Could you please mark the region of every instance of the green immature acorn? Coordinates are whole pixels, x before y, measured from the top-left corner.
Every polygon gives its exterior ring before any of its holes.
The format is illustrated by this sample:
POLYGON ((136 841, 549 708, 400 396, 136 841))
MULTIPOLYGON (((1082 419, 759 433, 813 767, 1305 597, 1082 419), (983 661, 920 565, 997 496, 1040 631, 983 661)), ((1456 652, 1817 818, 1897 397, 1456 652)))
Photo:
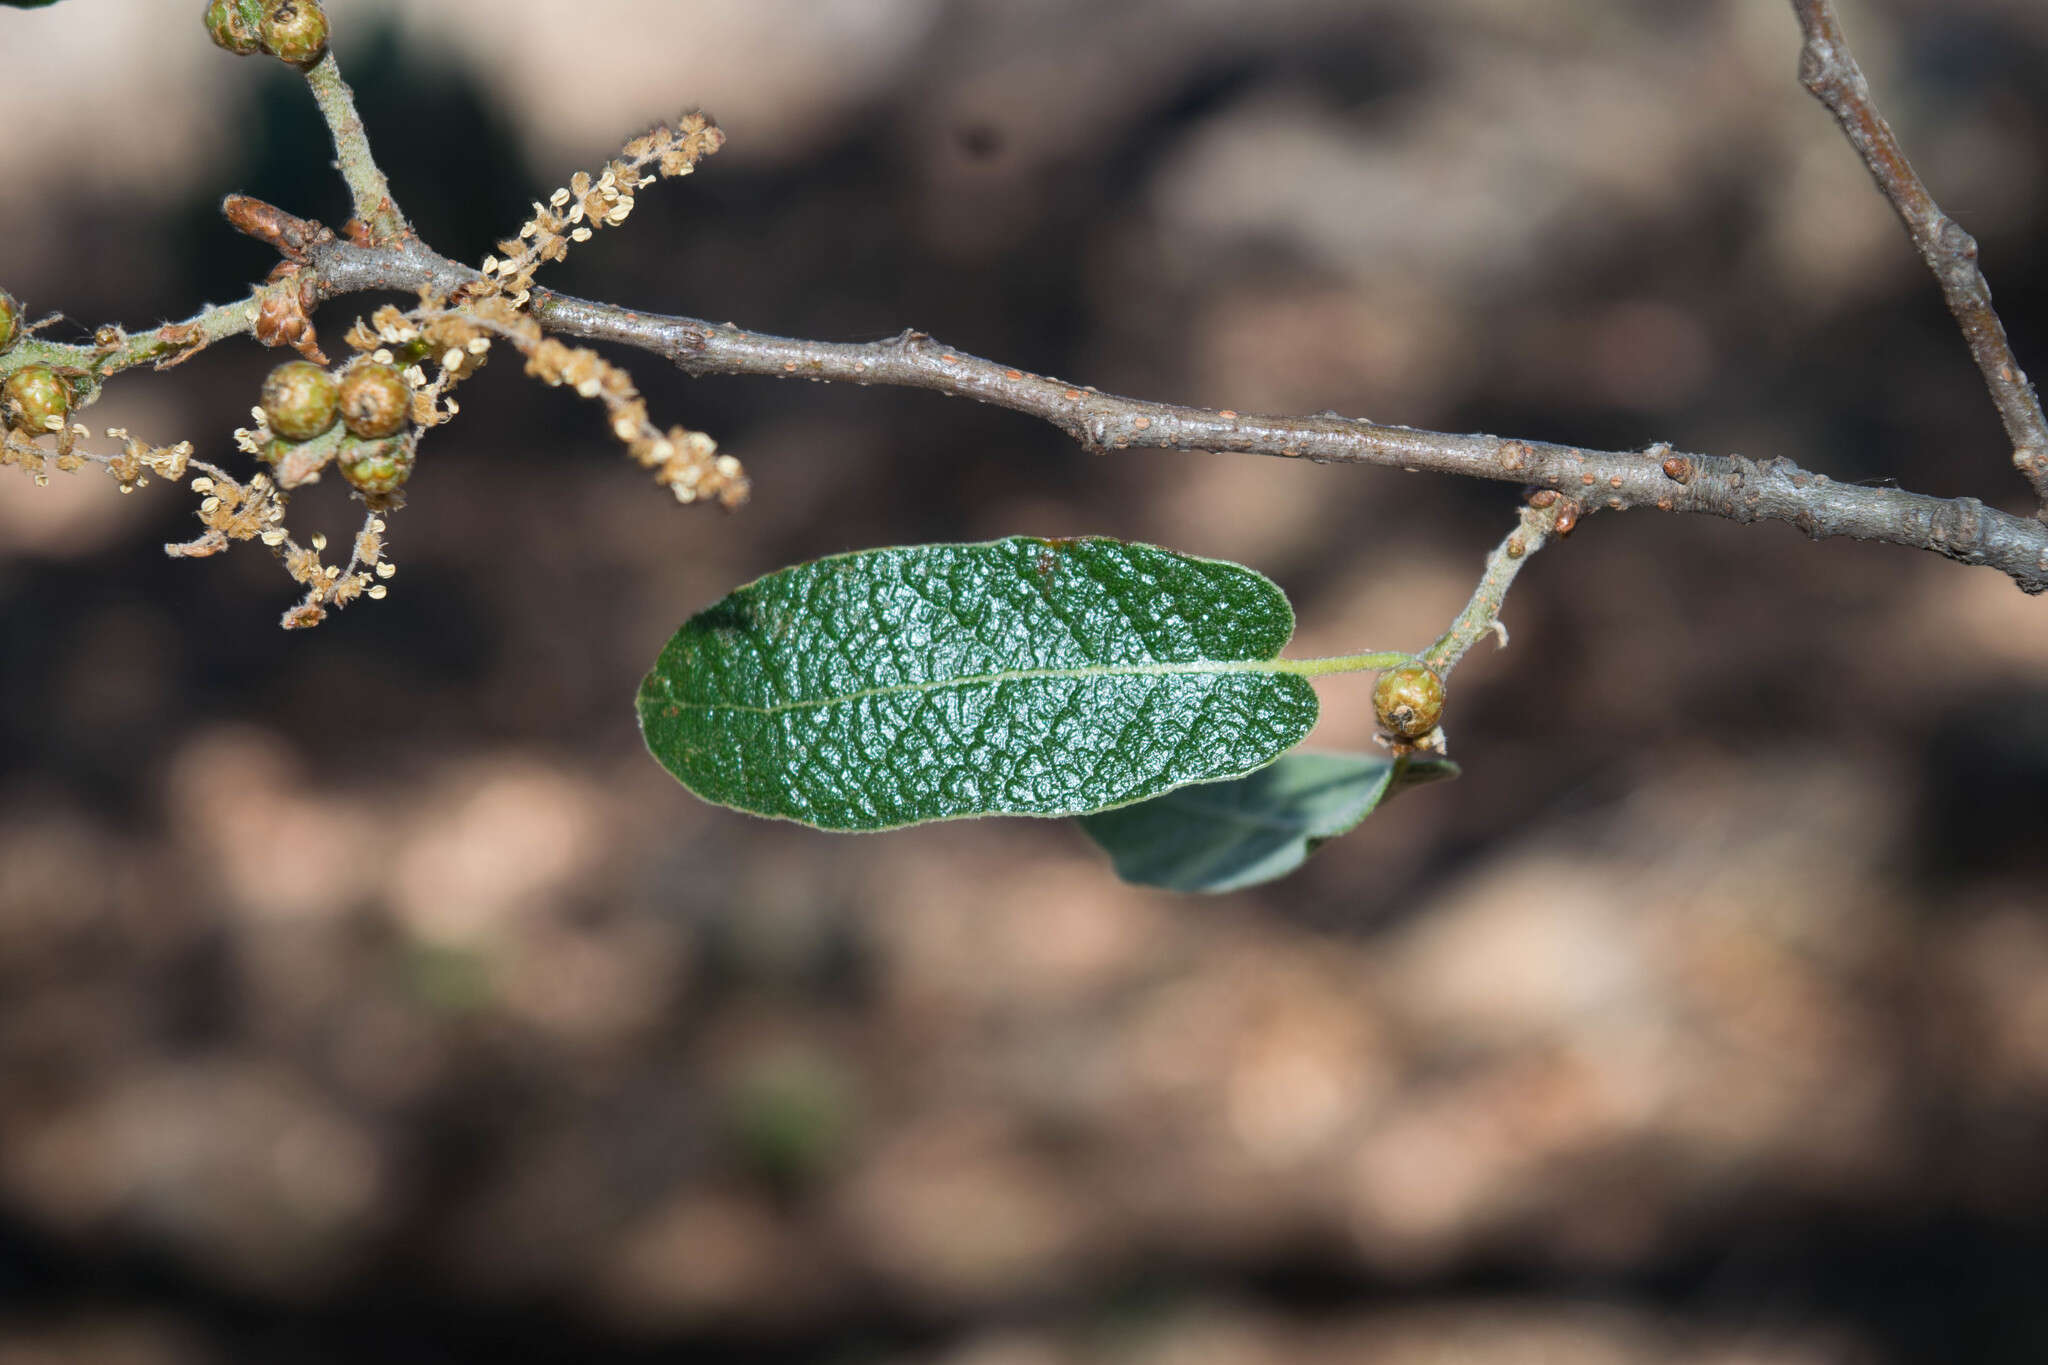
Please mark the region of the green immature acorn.
POLYGON ((1441 676, 1426 664, 1418 661, 1390 668, 1380 676, 1374 688, 1373 699, 1377 720, 1382 730, 1400 740, 1411 743, 1424 739, 1438 727, 1445 700, 1445 687, 1441 676))
POLYGON ((262 49, 260 31, 262 8, 260 0, 212 0, 206 9, 204 21, 209 35, 216 45, 237 55, 251 55, 262 49))
POLYGON ((24 434, 39 435, 60 428, 70 409, 70 392, 63 382, 48 366, 32 365, 15 372, 0 388, 0 413, 7 425, 24 434))
POLYGON ((392 365, 361 359, 346 370, 339 383, 339 405, 342 420, 352 435, 369 440, 394 436, 402 430, 410 414, 413 395, 402 374, 392 365))
POLYGON ((279 365, 270 372, 262 386, 261 403, 268 427, 279 436, 295 441, 309 440, 331 428, 339 415, 340 387, 335 378, 324 368, 307 361, 293 361, 279 365))
POLYGON ((352 436, 344 438, 336 455, 336 464, 344 480, 359 492, 370 495, 386 494, 396 491, 409 479, 414 463, 414 455, 409 442, 398 438, 366 441, 352 436))
POLYGON ((14 340, 19 327, 20 305, 10 296, 4 290, 0 290, 0 351, 4 351, 14 340))
POLYGON ((264 0, 259 31, 263 49, 292 65, 304 69, 315 65, 327 50, 330 26, 318 0, 264 0))

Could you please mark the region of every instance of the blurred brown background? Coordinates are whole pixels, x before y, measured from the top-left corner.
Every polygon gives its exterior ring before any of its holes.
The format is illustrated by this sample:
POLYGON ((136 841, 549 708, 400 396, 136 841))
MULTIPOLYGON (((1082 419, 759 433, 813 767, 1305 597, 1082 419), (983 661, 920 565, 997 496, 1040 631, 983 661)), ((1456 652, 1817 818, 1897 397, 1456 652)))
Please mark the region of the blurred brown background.
MULTIPOLYGON (((899 541, 1101 532, 1249 562, 1293 594, 1305 653, 1426 643, 1511 519, 1513 490, 1372 470, 1157 451, 1091 459, 1027 419, 926 394, 678 376, 624 355, 660 415, 706 428, 749 461, 757 496, 735 517, 676 507, 618 455, 590 407, 492 365, 430 444, 393 531, 394 591, 303 636, 276 629, 291 586, 260 550, 173 564, 157 548, 191 528, 183 490, 0 481, 0 1365, 704 1359, 913 1365, 1556 1365, 2039 1362, 2048 1348, 2048 603, 1935 557, 1695 519, 1601 515, 1531 565, 1506 609, 1515 642, 1462 670, 1448 725, 1465 779, 1408 796, 1290 880, 1247 895, 1188 900, 1121 887, 1072 826, 1008 820, 846 839, 701 806, 642 754, 630 697, 673 626, 741 581, 798 559, 899 541)), ((1782 1, 661 0, 330 2, 340 54, 403 203, 437 246, 477 260, 535 197, 690 102, 719 116, 730 147, 550 274, 561 289, 806 336, 870 339, 912 324, 980 354, 1144 397, 1604 444, 1789 455, 1824 473, 2024 506, 1992 413, 1930 280, 1834 126, 1795 83, 1796 28, 1782 1)), ((238 189, 333 222, 347 216, 308 97, 290 72, 210 50, 193 0, 79 0, 0 19, 0 280, 36 311, 141 326, 237 295, 269 265, 212 207, 238 189)), ((1936 194, 1974 232, 2022 362, 2048 373, 2048 9, 2033 0, 1872 0, 1844 16, 1886 107, 1936 194)), ((235 343, 170 374, 123 378, 92 417, 223 457, 274 355, 235 343)), ((1327 683, 1321 747, 1367 743, 1366 681, 1327 683)), ((295 506, 298 524, 352 525, 338 485, 295 506)), ((322 313, 335 339, 367 299, 322 313)))

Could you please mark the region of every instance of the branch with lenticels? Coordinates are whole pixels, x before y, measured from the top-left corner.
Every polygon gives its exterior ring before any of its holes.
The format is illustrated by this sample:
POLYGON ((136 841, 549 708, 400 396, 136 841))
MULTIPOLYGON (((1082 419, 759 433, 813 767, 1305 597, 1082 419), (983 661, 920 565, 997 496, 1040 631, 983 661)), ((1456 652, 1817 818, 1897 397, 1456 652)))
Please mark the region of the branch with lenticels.
MULTIPOLYGON (((1945 499, 1896 489, 1842 484, 1783 459, 1686 454, 1660 444, 1643 451, 1617 452, 1485 435, 1446 434, 1334 416, 1267 416, 1130 399, 981 359, 914 330, 874 343, 837 343, 779 337, 686 317, 659 315, 535 289, 530 307, 548 331, 633 347, 661 356, 691 375, 752 375, 915 387, 992 404, 1046 420, 1092 451, 1161 448, 1250 453, 1334 463, 1373 464, 1499 480, 1553 492, 1577 505, 1563 525, 1598 509, 1649 508, 1714 515, 1741 522, 1782 521, 1816 539, 1843 536, 1922 549, 2005 572, 2027 593, 2048 592, 2048 524, 2000 512, 1971 497, 1945 499)), ((414 241, 391 247, 365 247, 337 238, 308 252, 324 296, 374 289, 452 291, 477 275, 414 241)))

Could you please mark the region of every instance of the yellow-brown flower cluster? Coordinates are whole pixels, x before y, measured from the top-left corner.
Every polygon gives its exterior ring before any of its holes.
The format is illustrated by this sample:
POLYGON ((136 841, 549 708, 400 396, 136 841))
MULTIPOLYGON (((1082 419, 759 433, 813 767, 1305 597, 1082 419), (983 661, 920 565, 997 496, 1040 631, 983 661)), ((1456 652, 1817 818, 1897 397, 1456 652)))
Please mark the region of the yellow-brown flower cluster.
POLYGON ((326 564, 322 557, 327 547, 326 536, 315 534, 306 548, 288 540, 282 541, 282 558, 290 575, 308 588, 304 598, 284 614, 281 623, 285 629, 305 629, 324 621, 328 607, 344 607, 361 597, 379 601, 388 595, 387 581, 394 575, 395 566, 384 554, 385 520, 372 512, 354 538, 350 561, 344 566, 326 564))
POLYGON ((728 508, 739 506, 748 497, 749 483, 736 457, 719 454, 716 441, 706 433, 676 426, 664 431, 651 422, 647 406, 628 373, 589 348, 571 346, 544 334, 538 322, 504 301, 486 300, 472 306, 471 315, 493 327, 526 358, 526 373, 552 386, 570 386, 582 397, 602 401, 607 407, 612 435, 682 503, 716 501, 728 508))
POLYGON ((285 497, 268 474, 258 473, 245 484, 220 470, 191 480, 191 490, 203 496, 197 514, 206 531, 192 541, 166 546, 166 553, 174 557, 207 557, 226 549, 230 541, 258 539, 274 547, 284 542, 285 497))
POLYGON ((183 478, 192 464, 193 444, 181 441, 171 446, 155 446, 131 435, 126 428, 106 428, 106 437, 124 443, 119 454, 97 453, 80 449, 77 443, 90 437, 89 429, 81 423, 73 423, 58 430, 54 457, 38 440, 24 439, 7 432, 0 454, 0 467, 19 466, 40 484, 47 483, 49 467, 68 474, 95 462, 105 468, 124 494, 145 485, 152 474, 174 482, 183 478))
POLYGON ((535 273, 541 265, 565 258, 571 242, 586 242, 597 229, 622 225, 635 207, 635 194, 657 177, 646 170, 651 164, 664 179, 689 174, 700 160, 724 145, 724 135, 707 116, 695 112, 685 115, 674 129, 664 125, 628 143, 619 156, 603 167, 595 178, 579 170, 567 186, 552 191, 546 203, 534 201, 532 214, 515 238, 499 242, 499 254, 485 258, 482 269, 487 280, 517 305, 526 304, 535 273))
POLYGON ((119 456, 102 457, 109 473, 115 480, 124 494, 146 484, 151 472, 173 483, 183 478, 190 464, 194 449, 190 441, 182 441, 168 447, 156 447, 131 435, 125 428, 113 427, 106 430, 107 438, 121 440, 125 446, 119 456))

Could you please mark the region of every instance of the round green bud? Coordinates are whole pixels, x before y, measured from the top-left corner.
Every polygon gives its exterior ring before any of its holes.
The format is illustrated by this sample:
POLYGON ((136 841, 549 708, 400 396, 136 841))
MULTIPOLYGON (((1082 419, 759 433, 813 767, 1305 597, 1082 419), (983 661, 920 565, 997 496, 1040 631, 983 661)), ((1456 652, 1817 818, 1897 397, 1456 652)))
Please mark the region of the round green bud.
POLYGON ((1441 676, 1426 664, 1416 661, 1390 669, 1381 674, 1374 688, 1373 699, 1377 720, 1382 730, 1397 739, 1411 743, 1427 737, 1439 724, 1445 700, 1445 687, 1441 676))
POLYGON ((6 424, 25 434, 40 435, 54 429, 49 423, 54 417, 60 425, 70 410, 70 390, 48 366, 32 365, 14 372, 0 388, 0 415, 4 415, 6 424))
POLYGON ((307 361, 293 361, 279 365, 270 372, 262 386, 261 405, 270 429, 279 436, 295 441, 309 440, 329 429, 338 417, 340 389, 336 379, 324 368, 307 361))
POLYGON ((393 436, 402 430, 410 415, 412 396, 410 387, 395 366, 362 359, 344 372, 339 385, 339 404, 342 420, 352 434, 365 439, 376 439, 393 436))
POLYGON ((345 436, 337 453, 336 464, 344 480, 359 492, 370 495, 391 493, 404 485, 412 471, 415 458, 408 442, 397 438, 367 441, 345 436))
POLYGON ((251 55, 261 50, 260 26, 261 18, 261 0, 212 0, 205 11, 205 23, 209 36, 216 45, 236 55, 251 55))
POLYGON ((309 68, 318 62, 326 50, 329 36, 328 20, 318 0, 264 0, 260 28, 261 43, 264 50, 301 69, 309 68))
POLYGON ((4 351, 14 340, 19 326, 20 306, 5 290, 0 290, 0 351, 4 351))

